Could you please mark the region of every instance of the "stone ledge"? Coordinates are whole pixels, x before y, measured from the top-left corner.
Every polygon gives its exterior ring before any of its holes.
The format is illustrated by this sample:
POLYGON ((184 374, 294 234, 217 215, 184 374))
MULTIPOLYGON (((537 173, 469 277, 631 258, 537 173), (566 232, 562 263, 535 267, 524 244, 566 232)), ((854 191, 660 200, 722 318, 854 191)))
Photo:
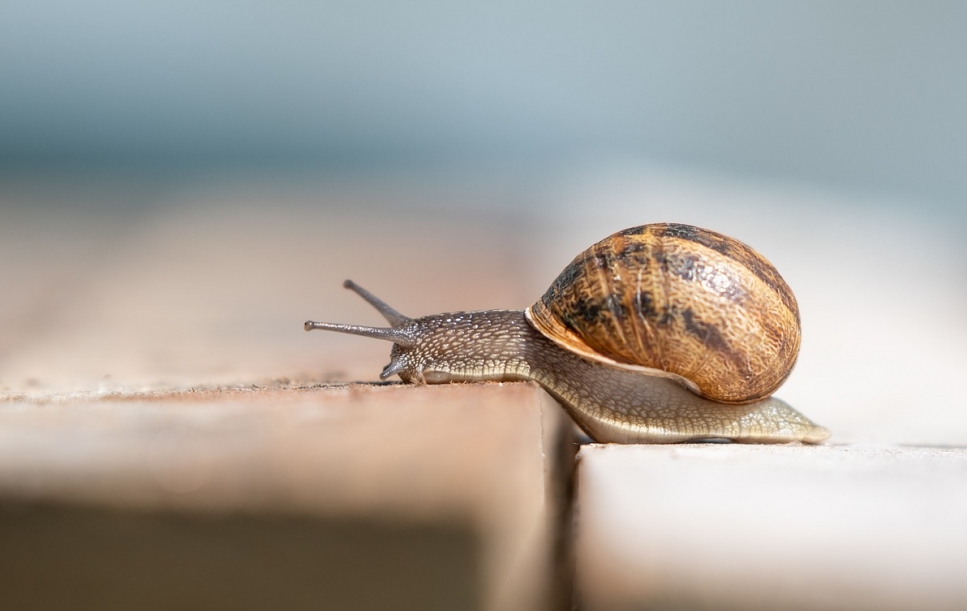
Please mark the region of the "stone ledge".
MULTIPOLYGON (((359 544, 370 551, 354 560, 361 571, 334 581, 321 573, 292 585, 308 592, 354 593, 387 587, 386 571, 410 573, 412 599, 397 599, 402 608, 424 608, 439 580, 465 585, 446 601, 473 601, 473 609, 538 609, 548 605, 554 569, 551 556, 563 506, 563 489, 571 471, 560 453, 569 446, 570 423, 555 403, 534 384, 485 384, 435 387, 355 385, 305 390, 230 391, 47 402, 9 401, 0 404, 0 531, 6 531, 0 555, 0 582, 12 601, 27 583, 36 591, 58 591, 57 582, 81 588, 68 595, 93 600, 103 607, 132 605, 140 592, 191 590, 174 565, 157 558, 208 557, 212 563, 197 565, 198 573, 280 571, 247 557, 246 545, 260 550, 276 541, 283 551, 265 556, 271 564, 302 561, 299 532, 322 543, 309 554, 320 567, 338 565, 347 548, 359 544), (119 583, 142 583, 127 599, 116 599, 119 583), (131 570, 114 575, 91 570, 91 562, 108 568, 129 565, 131 570), (111 547, 125 531, 136 532, 133 545, 111 547), (386 558, 405 558, 414 568, 387 565, 386 558), (72 533, 71 524, 86 525, 66 540, 52 535, 72 533), (427 554, 413 554, 414 541, 426 543, 427 554), (160 572, 146 577, 140 566, 156 566, 160 572), (44 576, 36 572, 48 564, 59 568, 44 576), (56 562, 70 546, 72 562, 56 562), (101 537, 85 537, 93 529, 103 532, 101 537)), ((178 593, 168 603, 186 602, 178 593)), ((255 587, 253 601, 265 592, 255 587)))
POLYGON ((579 452, 577 478, 577 586, 586 610, 657 608, 720 609, 967 609, 967 584, 963 579, 967 558, 967 450, 960 448, 753 446, 711 444, 675 446, 586 446, 579 452))

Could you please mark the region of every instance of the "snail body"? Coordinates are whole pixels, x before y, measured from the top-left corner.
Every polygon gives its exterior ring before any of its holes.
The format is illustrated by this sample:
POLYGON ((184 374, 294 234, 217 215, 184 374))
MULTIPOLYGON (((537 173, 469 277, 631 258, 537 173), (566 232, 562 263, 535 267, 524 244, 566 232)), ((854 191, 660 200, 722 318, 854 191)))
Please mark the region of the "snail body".
POLYGON ((539 300, 525 311, 499 310, 451 313, 409 319, 351 281, 344 283, 378 309, 391 325, 388 329, 306 321, 305 329, 331 330, 393 341, 390 364, 381 373, 382 380, 398 374, 407 383, 533 380, 554 396, 591 438, 600 442, 635 443, 665 443, 718 438, 742 442, 821 442, 829 433, 771 394, 787 378, 795 362, 800 344, 799 310, 791 290, 768 261, 745 244, 717 233, 687 225, 657 224, 626 229, 599 242, 574 259, 539 300))

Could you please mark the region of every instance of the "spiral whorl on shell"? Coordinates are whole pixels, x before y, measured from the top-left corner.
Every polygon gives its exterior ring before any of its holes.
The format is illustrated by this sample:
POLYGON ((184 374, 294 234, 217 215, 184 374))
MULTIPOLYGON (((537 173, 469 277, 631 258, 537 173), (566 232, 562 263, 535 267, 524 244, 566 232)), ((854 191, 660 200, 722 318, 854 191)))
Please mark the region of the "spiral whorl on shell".
POLYGON ((529 321, 543 334, 561 346, 588 358, 624 368, 640 369, 675 378, 709 399, 730 403, 749 403, 769 396, 787 378, 797 358, 801 336, 797 300, 778 272, 763 256, 741 242, 718 233, 682 224, 654 224, 625 229, 597 243, 574 259, 539 300, 525 312, 529 321))

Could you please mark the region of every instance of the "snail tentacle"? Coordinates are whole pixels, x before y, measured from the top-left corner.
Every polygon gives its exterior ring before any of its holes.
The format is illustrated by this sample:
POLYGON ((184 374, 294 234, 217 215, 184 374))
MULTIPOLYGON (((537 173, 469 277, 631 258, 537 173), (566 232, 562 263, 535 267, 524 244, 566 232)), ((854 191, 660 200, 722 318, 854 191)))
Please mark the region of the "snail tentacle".
POLYGON ((413 347, 417 341, 404 329, 376 327, 319 322, 309 320, 304 323, 304 328, 306 331, 317 330, 324 330, 368 337, 390 341, 396 344, 407 347, 413 347))
POLYGON ((391 361, 383 370, 380 374, 380 379, 384 381, 393 376, 398 374, 406 369, 408 365, 407 364, 402 356, 396 356, 391 361))
POLYGON ((413 320, 408 317, 400 313, 385 302, 351 280, 347 279, 343 283, 344 288, 351 290, 357 294, 380 312, 393 328, 398 328, 413 320))

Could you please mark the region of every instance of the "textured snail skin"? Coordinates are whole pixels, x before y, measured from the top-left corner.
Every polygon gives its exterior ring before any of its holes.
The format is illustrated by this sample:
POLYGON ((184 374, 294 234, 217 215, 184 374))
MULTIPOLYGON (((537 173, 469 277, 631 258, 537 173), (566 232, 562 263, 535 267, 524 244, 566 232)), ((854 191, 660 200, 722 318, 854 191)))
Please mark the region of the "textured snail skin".
POLYGON ((770 398, 742 405, 718 403, 702 398, 670 379, 618 368, 590 360, 561 348, 532 327, 522 311, 493 310, 435 315, 409 320, 397 329, 411 347, 394 343, 391 354, 392 360, 383 377, 394 374, 411 383, 438 383, 489 380, 534 380, 554 396, 591 438, 599 442, 634 443, 668 443, 717 438, 741 442, 774 443, 794 442, 819 443, 830 434, 779 399, 770 398))

